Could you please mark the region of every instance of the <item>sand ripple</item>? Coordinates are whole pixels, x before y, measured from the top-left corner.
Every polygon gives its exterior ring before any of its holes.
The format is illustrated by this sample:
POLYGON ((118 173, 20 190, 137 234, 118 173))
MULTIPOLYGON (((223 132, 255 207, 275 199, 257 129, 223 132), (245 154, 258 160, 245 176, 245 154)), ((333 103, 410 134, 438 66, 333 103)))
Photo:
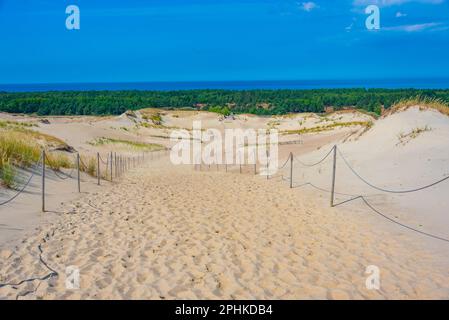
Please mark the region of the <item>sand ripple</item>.
POLYGON ((0 288, 0 297, 13 299, 19 294, 27 294, 21 298, 42 299, 237 299, 326 299, 449 298, 449 272, 445 264, 429 251, 417 244, 420 237, 403 232, 392 233, 381 226, 386 223, 343 208, 328 209, 319 196, 299 190, 291 190, 284 184, 245 174, 217 172, 196 172, 186 167, 172 167, 161 161, 148 167, 131 172, 123 181, 71 204, 59 221, 44 227, 35 235, 26 239, 14 252, 3 251, 0 263, 0 282, 18 281, 33 276, 45 275, 49 271, 39 262, 37 245, 42 244, 44 260, 59 273, 58 277, 44 281, 34 281, 14 287, 9 286, 0 288), (381 272, 381 290, 367 290, 365 268, 369 265, 377 265, 381 272), (65 269, 72 265, 79 267, 82 287, 78 290, 68 290, 65 286, 65 269), (373 227, 373 221, 379 224, 373 227))

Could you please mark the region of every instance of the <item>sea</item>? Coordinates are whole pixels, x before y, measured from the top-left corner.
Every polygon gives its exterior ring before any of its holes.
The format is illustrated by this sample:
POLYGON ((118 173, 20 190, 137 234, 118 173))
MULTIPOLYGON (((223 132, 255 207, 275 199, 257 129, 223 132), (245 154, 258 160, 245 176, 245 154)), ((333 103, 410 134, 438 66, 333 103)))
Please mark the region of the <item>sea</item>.
POLYGON ((152 91, 173 91, 203 89, 242 90, 274 90, 289 89, 293 90, 322 89, 355 88, 372 89, 372 88, 393 89, 449 89, 449 79, 382 79, 360 80, 281 80, 269 81, 265 80, 253 81, 202 81, 180 82, 122 82, 76 83, 45 83, 23 84, 0 84, 0 92, 35 92, 58 91, 106 91, 129 90, 152 91))

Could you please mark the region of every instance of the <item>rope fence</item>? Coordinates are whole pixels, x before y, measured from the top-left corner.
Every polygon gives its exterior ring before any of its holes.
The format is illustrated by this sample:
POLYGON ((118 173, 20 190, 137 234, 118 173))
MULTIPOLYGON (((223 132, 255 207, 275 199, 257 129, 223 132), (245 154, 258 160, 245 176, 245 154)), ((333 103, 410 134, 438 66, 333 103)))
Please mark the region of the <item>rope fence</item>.
POLYGON ((86 172, 97 178, 97 184, 101 186, 101 180, 108 180, 112 182, 115 174, 116 179, 122 176, 128 171, 141 165, 148 160, 159 159, 162 155, 167 153, 169 149, 159 150, 161 151, 143 152, 135 156, 127 156, 118 154, 115 152, 108 153, 105 161, 98 152, 97 154, 97 160, 94 168, 93 163, 88 166, 78 152, 72 165, 70 172, 66 173, 51 166, 51 162, 47 154, 47 151, 43 150, 39 159, 35 164, 34 170, 26 180, 26 182, 18 189, 16 193, 9 198, 5 200, 0 201, 0 207, 8 204, 12 202, 25 192, 30 185, 33 179, 37 176, 41 176, 41 198, 42 212, 46 212, 46 179, 49 179, 46 172, 48 168, 58 180, 64 181, 70 179, 76 179, 77 191, 81 193, 81 172, 86 172), (77 172, 76 177, 72 176, 75 171, 77 172), (104 168, 105 176, 101 176, 104 168), (40 169, 40 174, 35 171, 40 169), (105 166, 102 169, 101 165, 105 166))
MULTIPOLYGON (((304 162, 297 157, 290 153, 283 165, 278 167, 278 170, 285 169, 288 163, 290 163, 289 170, 289 176, 282 173, 272 176, 267 175, 267 180, 278 179, 289 182, 290 188, 300 188, 305 186, 309 186, 317 190, 330 194, 330 206, 335 207, 360 199, 370 210, 376 214, 397 225, 425 236, 440 240, 449 243, 449 239, 423 231, 400 222, 383 213, 372 205, 367 199, 367 195, 357 194, 342 193, 335 190, 337 182, 336 180, 337 164, 337 155, 341 158, 346 167, 350 170, 355 177, 371 188, 385 193, 398 194, 402 194, 418 192, 435 186, 449 180, 449 174, 445 174, 444 178, 439 179, 432 183, 420 187, 403 190, 396 190, 377 186, 360 175, 350 164, 346 157, 335 144, 319 161, 312 163, 308 163, 304 162), (330 181, 330 190, 318 186, 310 182, 299 184, 294 184, 293 172, 294 162, 304 167, 312 168, 322 164, 329 158, 332 158, 332 167, 330 181), (351 198, 337 203, 335 200, 336 195, 346 196, 351 198)), ((267 170, 269 166, 270 157, 267 157, 267 170)), ((229 172, 228 168, 229 164, 225 164, 226 168, 226 172, 229 172)), ((240 173, 242 173, 242 164, 239 164, 240 168, 240 173)), ((257 175, 257 168, 253 171, 257 175)), ((256 168, 257 164, 251 164, 256 168)), ((200 171, 202 166, 200 165, 200 171)), ((218 164, 217 169, 218 172, 218 164)))
MULTIPOLYGON (((136 156, 128 157, 115 153, 111 152, 108 156, 106 163, 101 162, 106 165, 106 170, 110 168, 110 178, 112 182, 114 172, 117 179, 129 170, 137 167, 145 163, 149 160, 148 153, 144 152, 136 156)), ((59 276, 59 273, 44 260, 43 256, 42 244, 47 242, 49 236, 47 233, 47 237, 42 239, 42 243, 38 244, 39 256, 39 263, 43 265, 48 272, 42 276, 35 276, 14 282, 10 282, 0 283, 0 288, 5 287, 17 287, 25 283, 31 283, 39 280, 39 284, 32 290, 28 290, 24 292, 19 292, 16 296, 16 301, 20 298, 36 292, 41 282, 59 276)), ((79 153, 77 153, 74 168, 73 166, 70 175, 48 166, 58 179, 65 180, 72 177, 73 171, 77 169, 77 180, 78 192, 81 192, 80 176, 81 166, 88 168, 81 158, 79 153)), ((46 163, 50 162, 44 149, 36 165, 41 167, 42 189, 41 187, 42 199, 42 211, 45 212, 45 197, 46 163)), ((0 202, 0 206, 8 204, 14 200, 27 189, 36 174, 34 171, 26 182, 14 196, 5 201, 0 202)), ((158 151, 154 152, 150 152, 151 160, 161 158, 162 154, 158 151)), ((100 156, 97 152, 97 164, 96 173, 100 178, 100 156)), ((161 151, 166 154, 169 148, 161 151)))

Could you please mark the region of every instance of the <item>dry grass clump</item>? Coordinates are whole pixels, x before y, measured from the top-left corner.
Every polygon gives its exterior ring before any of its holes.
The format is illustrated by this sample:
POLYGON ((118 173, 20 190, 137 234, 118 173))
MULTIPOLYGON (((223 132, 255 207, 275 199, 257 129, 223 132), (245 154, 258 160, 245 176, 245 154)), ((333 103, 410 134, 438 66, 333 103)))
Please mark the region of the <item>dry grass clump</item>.
POLYGON ((50 167, 55 170, 59 170, 62 168, 72 168, 76 165, 74 165, 74 161, 71 161, 69 157, 61 153, 46 153, 46 164, 50 167))
POLYGON ((15 181, 16 171, 13 165, 11 165, 8 160, 7 162, 0 163, 0 181, 1 185, 6 186, 4 187, 10 188, 14 187, 15 181))
POLYGON ((150 143, 146 143, 127 140, 102 137, 94 140, 94 141, 88 143, 94 146, 111 145, 111 144, 120 145, 129 149, 144 151, 154 151, 161 150, 164 148, 162 145, 150 143))
POLYGON ((162 117, 163 113, 160 112, 160 110, 149 108, 148 109, 144 109, 140 110, 140 112, 142 115, 142 119, 147 120, 145 121, 151 120, 151 122, 155 125, 162 125, 163 121, 162 117))
POLYGON ((414 128, 411 132, 407 133, 400 133, 398 136, 399 141, 396 145, 402 144, 403 145, 407 144, 407 143, 416 138, 421 134, 432 130, 432 128, 427 125, 424 127, 422 127, 414 128))
POLYGON ((37 127, 38 125, 34 123, 24 122, 15 121, 9 120, 0 120, 0 128, 5 128, 10 127, 8 128, 15 127, 22 127, 24 128, 37 127))
POLYGON ((441 99, 419 96, 417 96, 413 98, 405 99, 401 100, 393 105, 384 115, 387 116, 399 112, 404 111, 412 107, 418 107, 422 110, 427 110, 432 109, 437 111, 445 115, 449 116, 449 104, 441 99))
POLYGON ((97 174, 97 159, 94 157, 80 156, 80 171, 84 172, 90 175, 91 176, 96 176, 97 174))
POLYGON ((358 126, 364 127, 367 130, 372 127, 373 123, 372 121, 354 121, 350 122, 339 122, 341 123, 336 122, 331 124, 313 127, 311 128, 306 128, 295 130, 287 130, 282 132, 282 134, 297 134, 316 133, 333 130, 333 129, 341 127, 345 127, 358 126))
MULTIPOLYGON (((13 187, 16 174, 16 168, 26 168, 36 164, 41 160, 42 149, 47 150, 58 146, 65 145, 65 143, 54 137, 13 125, 7 123, 0 126, 0 177, 3 185, 9 187, 13 187)), ((47 152, 46 163, 48 166, 56 170, 60 170, 60 168, 72 168, 73 164, 67 156, 60 153, 55 153, 47 152)))
POLYGON ((1 130, 0 139, 0 168, 2 168, 2 164, 7 162, 12 163, 18 166, 28 167, 39 160, 41 155, 41 150, 40 146, 31 139, 28 139, 21 133, 13 131, 7 131, 1 130))

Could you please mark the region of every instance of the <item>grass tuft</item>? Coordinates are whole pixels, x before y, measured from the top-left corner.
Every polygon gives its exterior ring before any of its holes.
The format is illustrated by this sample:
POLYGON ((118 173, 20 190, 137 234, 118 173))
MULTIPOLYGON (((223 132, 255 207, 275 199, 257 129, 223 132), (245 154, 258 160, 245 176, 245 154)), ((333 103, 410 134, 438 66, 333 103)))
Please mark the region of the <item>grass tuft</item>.
POLYGON ((432 109, 438 111, 444 115, 449 116, 449 105, 444 101, 440 99, 420 96, 416 96, 416 97, 408 99, 403 99, 396 103, 390 108, 388 110, 385 114, 385 116, 393 114, 399 112, 404 111, 412 107, 418 107, 422 110, 427 110, 432 109))
POLYGON ((14 166, 12 165, 7 161, 6 162, 2 161, 0 173, 1 184, 6 187, 9 188, 13 188, 15 184, 15 178, 16 174, 14 166))
POLYGON ((116 139, 103 137, 95 139, 93 142, 88 143, 94 146, 100 146, 114 144, 118 144, 131 149, 143 151, 155 151, 164 149, 163 145, 148 143, 138 142, 127 140, 120 139, 116 139))
POLYGON ((334 123, 326 125, 318 126, 310 128, 306 128, 295 130, 287 130, 282 132, 282 134, 297 134, 316 133, 333 130, 333 129, 337 128, 342 127, 361 126, 367 129, 371 128, 374 122, 370 121, 354 121, 352 122, 346 122, 334 123))
MULTIPOLYGON (((13 186, 16 173, 15 168, 27 168, 38 163, 41 157, 42 149, 46 150, 66 144, 60 140, 54 137, 27 129, 22 127, 8 124, 4 125, 2 124, 0 128, 0 170, 2 173, 0 177, 3 185, 7 187, 13 186)), ((57 171, 61 168, 70 168, 74 165, 65 154, 47 152, 47 157, 46 164, 57 171)))

